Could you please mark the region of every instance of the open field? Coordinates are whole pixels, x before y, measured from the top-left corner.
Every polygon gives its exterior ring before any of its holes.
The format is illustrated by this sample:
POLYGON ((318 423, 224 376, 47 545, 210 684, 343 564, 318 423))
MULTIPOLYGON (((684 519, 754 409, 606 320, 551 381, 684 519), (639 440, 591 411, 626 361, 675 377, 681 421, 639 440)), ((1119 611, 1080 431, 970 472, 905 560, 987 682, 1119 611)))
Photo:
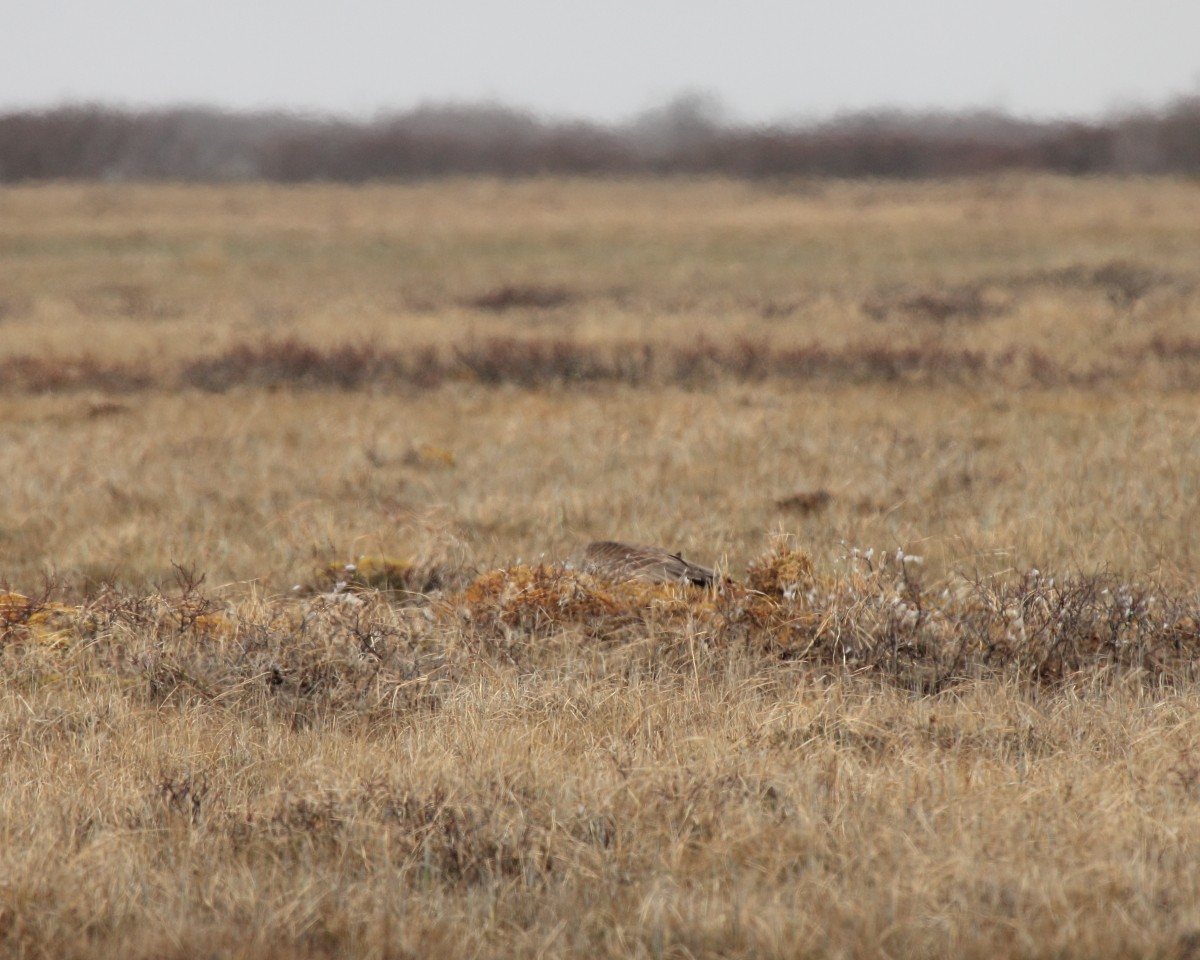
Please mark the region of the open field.
POLYGON ((1200 689, 1194 664, 1200 645, 1200 183, 1015 177, 923 184, 684 181, 467 181, 356 187, 58 185, 0 190, 0 595, 0 789, 0 945, 13 956, 501 956, 1200 957, 1200 689), (732 578, 710 591, 610 584, 554 566, 577 544, 602 537, 663 544, 732 578))

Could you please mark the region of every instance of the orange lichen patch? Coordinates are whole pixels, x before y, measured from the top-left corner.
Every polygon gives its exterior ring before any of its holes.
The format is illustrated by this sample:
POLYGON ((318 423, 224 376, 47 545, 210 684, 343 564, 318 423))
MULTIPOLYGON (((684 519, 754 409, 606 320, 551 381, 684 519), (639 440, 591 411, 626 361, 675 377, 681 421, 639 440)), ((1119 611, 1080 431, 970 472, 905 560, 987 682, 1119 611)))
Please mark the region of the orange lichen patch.
POLYGON ((86 618, 81 617, 80 608, 31 598, 10 591, 0 595, 0 639, 31 639, 37 642, 53 645, 63 643, 76 636, 86 628, 86 618))
POLYGON ((747 574, 751 588, 769 596, 790 599, 804 594, 818 583, 812 559, 803 551, 780 546, 752 562, 748 567, 747 574))
POLYGON ((712 589, 635 580, 609 581, 560 567, 523 565, 493 571, 478 578, 452 600, 448 607, 480 629, 516 629, 539 633, 569 624, 581 626, 592 636, 610 636, 632 626, 692 633, 707 643, 744 643, 764 650, 793 651, 808 645, 819 624, 819 616, 792 603, 728 581, 712 589))
POLYGON ((452 607, 469 620, 478 624, 502 625, 534 630, 573 622, 596 629, 623 625, 630 620, 629 606, 620 602, 604 585, 590 577, 560 567, 519 565, 490 572, 479 577, 451 601, 452 607))
POLYGON ((187 622, 191 630, 198 633, 215 636, 227 636, 236 632, 236 622, 229 614, 222 612, 200 614, 190 618, 187 622))
POLYGON ((26 622, 34 611, 36 601, 22 595, 9 592, 0 595, 0 623, 6 624, 26 622))
POLYGON ((738 640, 758 650, 793 653, 810 646, 820 631, 821 618, 818 613, 793 601, 770 595, 758 590, 732 585, 722 591, 704 609, 714 634, 728 642, 738 640))

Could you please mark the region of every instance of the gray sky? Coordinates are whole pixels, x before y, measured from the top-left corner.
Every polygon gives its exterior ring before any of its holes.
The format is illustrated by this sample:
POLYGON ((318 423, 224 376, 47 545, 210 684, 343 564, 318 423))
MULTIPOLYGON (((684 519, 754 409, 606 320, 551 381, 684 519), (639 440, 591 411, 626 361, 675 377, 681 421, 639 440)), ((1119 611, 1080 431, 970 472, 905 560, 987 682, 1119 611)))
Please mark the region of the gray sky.
POLYGON ((364 116, 427 102, 491 100, 553 116, 621 120, 686 90, 712 93, 737 120, 809 119, 870 107, 999 109, 1036 117, 1093 115, 1137 105, 1158 105, 1174 95, 1200 92, 1200 2, 1193 0, 849 0, 611 0, 585 3, 568 0, 425 0, 416 3, 361 0, 0 0, 0 110, 84 100, 143 107, 185 103, 249 109, 278 107, 364 116))

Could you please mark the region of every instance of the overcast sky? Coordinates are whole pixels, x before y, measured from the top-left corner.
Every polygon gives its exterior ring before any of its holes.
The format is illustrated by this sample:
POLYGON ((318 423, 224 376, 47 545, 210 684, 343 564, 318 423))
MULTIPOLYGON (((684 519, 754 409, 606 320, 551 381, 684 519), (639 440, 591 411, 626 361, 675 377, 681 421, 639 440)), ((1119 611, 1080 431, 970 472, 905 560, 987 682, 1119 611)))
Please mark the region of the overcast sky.
POLYGON ((953 109, 988 108, 1036 117, 1091 116, 1200 91, 1200 2, 1191 0, 1005 0, 609 0, 600 3, 563 0, 339 0, 0 0, 0 110, 89 100, 136 107, 188 103, 247 109, 276 108, 365 116, 428 102, 496 101, 550 116, 622 120, 685 91, 713 93, 736 121, 818 119, 839 112, 881 107, 953 109))

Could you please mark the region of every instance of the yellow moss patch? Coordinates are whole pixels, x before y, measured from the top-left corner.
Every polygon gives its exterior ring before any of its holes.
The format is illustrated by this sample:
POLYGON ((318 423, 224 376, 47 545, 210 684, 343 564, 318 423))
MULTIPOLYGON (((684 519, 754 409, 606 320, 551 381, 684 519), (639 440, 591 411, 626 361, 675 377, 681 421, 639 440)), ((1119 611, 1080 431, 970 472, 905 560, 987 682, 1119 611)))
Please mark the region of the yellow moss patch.
POLYGON ((466 582, 466 575, 462 569, 431 561, 414 562, 384 555, 364 555, 349 563, 330 563, 318 569, 313 582, 299 589, 300 594, 325 593, 366 590, 396 591, 412 597, 434 593, 466 582))
POLYGON ((817 577, 812 559, 803 551, 781 546, 752 562, 747 571, 749 583, 752 589, 774 597, 791 598, 801 596, 817 584, 817 577))
POLYGON ((76 636, 85 625, 77 607, 33 599, 17 593, 9 592, 0 595, 0 639, 28 639, 39 643, 58 645, 76 636))
POLYGON ((378 589, 403 588, 409 583, 415 568, 414 563, 396 558, 380 555, 365 555, 352 562, 327 564, 322 571, 322 578, 331 585, 341 583, 346 585, 378 589))
POLYGON ((424 444, 410 451, 405 459, 408 464, 415 466, 442 467, 452 467, 456 465, 456 455, 452 450, 427 444, 424 444))
POLYGON ((187 627, 198 633, 213 636, 227 636, 236 632, 236 623, 231 616, 223 612, 214 612, 201 614, 189 617, 184 621, 187 627))

